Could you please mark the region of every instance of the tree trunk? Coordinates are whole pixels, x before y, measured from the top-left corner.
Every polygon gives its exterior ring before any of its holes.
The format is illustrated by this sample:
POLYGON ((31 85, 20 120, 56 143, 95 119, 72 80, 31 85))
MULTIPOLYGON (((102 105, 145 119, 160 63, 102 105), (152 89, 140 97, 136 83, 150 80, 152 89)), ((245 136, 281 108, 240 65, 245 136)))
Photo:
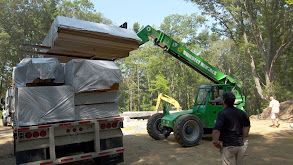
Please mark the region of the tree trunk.
POLYGON ((138 61, 137 68, 137 110, 140 111, 140 98, 141 100, 140 91, 140 82, 139 67, 139 63, 138 61))
POLYGON ((149 99, 149 103, 152 107, 153 103, 153 98, 152 100, 153 96, 153 92, 149 89, 151 89, 150 84, 150 79, 148 73, 146 73, 147 79, 148 88, 149 90, 147 91, 151 91, 150 94, 149 99))
POLYGON ((129 110, 132 111, 133 111, 133 107, 132 109, 133 105, 133 96, 131 84, 131 74, 128 78, 129 93, 129 110))
MULTIPOLYGON (((252 74, 255 84, 256 88, 258 93, 261 98, 261 99, 265 99, 262 88, 261 87, 260 81, 258 76, 257 76, 255 63, 249 47, 247 47, 247 49, 248 57, 249 57, 251 61, 250 64, 252 72, 252 74)), ((247 45, 248 43, 246 32, 244 32, 244 39, 246 43, 247 45)))

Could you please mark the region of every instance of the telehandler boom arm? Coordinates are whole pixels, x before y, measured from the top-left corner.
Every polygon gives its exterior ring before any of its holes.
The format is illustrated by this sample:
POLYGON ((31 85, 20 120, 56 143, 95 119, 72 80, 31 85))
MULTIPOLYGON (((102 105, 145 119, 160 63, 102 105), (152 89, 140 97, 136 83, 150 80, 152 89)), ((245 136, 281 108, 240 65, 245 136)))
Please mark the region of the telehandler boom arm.
POLYGON ((153 39, 155 44, 162 48, 170 54, 201 74, 216 84, 224 84, 239 85, 233 78, 221 72, 196 55, 188 49, 183 46, 178 42, 173 39, 162 32, 158 31, 154 29, 150 26, 148 25, 143 29, 139 32, 137 34, 142 40, 143 41, 139 44, 141 45, 149 41, 150 38, 153 39))

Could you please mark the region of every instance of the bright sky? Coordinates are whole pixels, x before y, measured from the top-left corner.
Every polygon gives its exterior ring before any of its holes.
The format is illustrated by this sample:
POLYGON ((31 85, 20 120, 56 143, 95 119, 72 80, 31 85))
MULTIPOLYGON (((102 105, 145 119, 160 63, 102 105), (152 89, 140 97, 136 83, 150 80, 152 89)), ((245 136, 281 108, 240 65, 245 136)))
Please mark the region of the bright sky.
POLYGON ((128 23, 128 28, 132 28, 133 24, 137 22, 141 25, 156 25, 156 28, 160 26, 166 16, 173 14, 182 14, 180 15, 186 14, 190 15, 190 14, 195 12, 199 14, 201 13, 199 9, 193 3, 187 2, 183 0, 92 0, 95 6, 96 11, 101 13, 107 18, 111 20, 114 24, 118 26, 126 22, 128 23))

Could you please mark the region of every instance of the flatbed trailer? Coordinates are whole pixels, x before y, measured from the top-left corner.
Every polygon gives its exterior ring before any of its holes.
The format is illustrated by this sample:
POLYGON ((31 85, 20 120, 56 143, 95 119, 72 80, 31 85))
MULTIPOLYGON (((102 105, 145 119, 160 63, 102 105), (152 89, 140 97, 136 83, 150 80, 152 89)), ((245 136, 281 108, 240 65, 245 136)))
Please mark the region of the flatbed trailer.
POLYGON ((58 123, 25 127, 14 128, 14 149, 16 160, 16 164, 35 165, 43 165, 60 164, 89 159, 94 159, 94 161, 100 164, 109 164, 123 162, 124 160, 123 154, 124 150, 123 145, 123 135, 121 129, 123 126, 123 117, 112 117, 108 118, 98 119, 70 122, 58 123))

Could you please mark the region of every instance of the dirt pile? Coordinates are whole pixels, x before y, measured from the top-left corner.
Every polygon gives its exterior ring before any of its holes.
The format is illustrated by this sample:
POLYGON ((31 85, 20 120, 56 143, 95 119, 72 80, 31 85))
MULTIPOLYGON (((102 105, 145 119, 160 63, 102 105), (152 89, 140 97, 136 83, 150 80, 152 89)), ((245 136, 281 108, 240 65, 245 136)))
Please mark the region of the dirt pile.
MULTIPOLYGON (((279 116, 280 120, 282 120, 288 122, 293 122, 293 100, 290 100, 280 103, 280 111, 279 116)), ((270 119, 270 112, 268 106, 267 108, 263 110, 263 111, 259 116, 255 115, 251 116, 251 118, 257 118, 267 120, 265 119, 270 119)))

